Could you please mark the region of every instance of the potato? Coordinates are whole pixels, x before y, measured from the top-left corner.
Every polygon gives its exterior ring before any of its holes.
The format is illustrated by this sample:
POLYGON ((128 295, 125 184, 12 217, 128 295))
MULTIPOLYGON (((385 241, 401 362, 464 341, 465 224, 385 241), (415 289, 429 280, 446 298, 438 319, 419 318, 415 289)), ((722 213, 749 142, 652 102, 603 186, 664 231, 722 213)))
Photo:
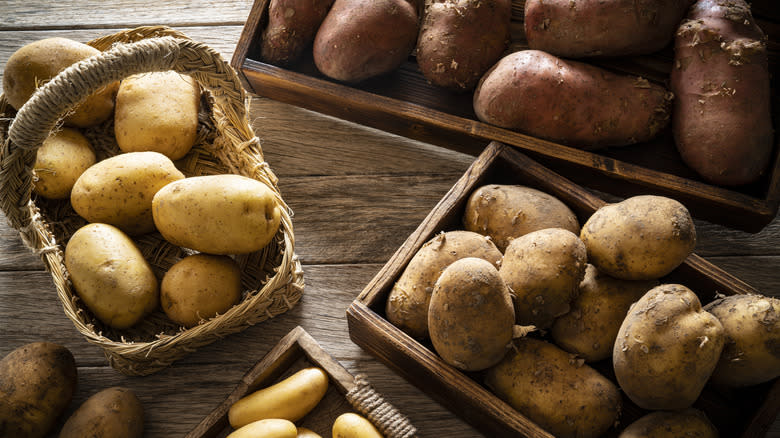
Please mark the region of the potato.
POLYGON ((703 412, 693 408, 690 408, 678 411, 657 411, 648 413, 627 426, 617 438, 676 438, 680 437, 693 438, 719 438, 719 433, 703 412))
POLYGON ((319 71, 330 78, 347 82, 358 82, 396 70, 406 60, 415 47, 418 34, 418 18, 415 6, 405 0, 375 0, 368 2, 361 0, 335 0, 315 36, 313 47, 314 63, 319 71))
POLYGON ((445 269, 435 283, 430 302, 428 317, 429 334, 434 349, 445 362, 459 369, 467 371, 476 371, 485 369, 500 361, 505 354, 512 339, 515 318, 513 306, 509 290, 502 280, 495 266, 486 260, 472 257, 467 257, 454 262, 445 269))
POLYGON ((200 88, 192 77, 172 71, 144 73, 128 77, 121 82, 116 99, 116 108, 114 118, 114 131, 118 146, 124 152, 133 152, 152 151, 161 153, 172 160, 180 159, 188 153, 195 143, 198 131, 198 115, 200 103, 200 88))
POLYGON ((77 294, 91 312, 106 325, 118 329, 125 329, 134 325, 158 307, 159 291, 158 281, 150 266, 134 243, 127 235, 117 228, 107 224, 93 223, 81 227, 72 235, 65 248, 65 263, 70 279, 77 294))
POLYGON ((226 438, 255 438, 259 437, 268 438, 296 438, 297 434, 297 430, 294 423, 288 420, 272 418, 255 421, 244 426, 229 434, 226 438))
POLYGON ((237 263, 231 257, 223 255, 194 254, 184 258, 177 262, 165 273, 160 286, 160 299, 162 310, 174 322, 188 328, 193 327, 203 320, 207 320, 230 309, 240 299, 242 290, 241 279, 241 271, 237 263))
POLYGON ((260 250, 269 244, 279 229, 281 218, 281 206, 273 190, 258 180, 236 174, 220 174, 186 178, 167 185, 154 195, 152 206, 153 219, 158 230, 166 240, 176 245, 207 253, 221 255, 248 253, 260 250))
POLYGON ((121 387, 110 387, 96 393, 83 402, 80 406, 68 419, 60 431, 59 438, 142 438, 144 429, 144 413, 143 406, 132 389, 121 387))
POLYGON ((307 428, 303 427, 297 427, 297 438, 322 438, 321 435, 320 435, 313 431, 307 428))
POLYGON ((746 184, 757 180, 765 173, 771 159, 774 135, 770 110, 770 81, 766 37, 753 18, 748 4, 743 0, 703 0, 696 2, 677 31, 674 45, 675 51, 670 86, 676 97, 672 114, 672 129, 676 146, 684 162, 705 179, 715 184, 732 186, 746 184))
POLYGON ((473 96, 473 104, 476 115, 483 122, 582 149, 594 149, 610 146, 621 146, 644 142, 654 138, 668 123, 673 95, 663 87, 640 77, 616 74, 589 64, 562 59, 538 50, 521 50, 503 57, 481 78, 473 96))
POLYGON ((754 385, 766 382, 780 376, 780 299, 758 295, 735 295, 717 299, 703 308, 718 318, 725 330, 726 342, 717 365, 711 377, 711 382, 722 386, 738 387, 754 385))
POLYGON ((588 261, 594 265, 602 272, 613 277, 628 280, 649 280, 661 278, 677 268, 692 252, 696 244, 696 232, 692 217, 686 207, 674 199, 653 195, 637 195, 616 203, 605 205, 592 214, 583 226, 580 236, 588 250, 588 261))
POLYGON ((156 152, 133 152, 116 155, 98 162, 84 171, 73 186, 70 199, 73 209, 82 217, 91 223, 104 223, 113 225, 130 235, 138 235, 155 231, 155 226, 152 214, 152 200, 157 191, 169 183, 185 177, 166 156, 156 152))
POLYGON ((231 426, 236 429, 256 421, 271 418, 279 418, 294 422, 302 418, 316 406, 324 396, 328 388, 328 375, 321 369, 317 367, 310 367, 299 370, 294 374, 272 385, 253 392, 241 398, 232 405, 228 412, 228 419, 231 426))
POLYGON ((365 418, 355 413, 345 413, 337 417, 332 428, 332 434, 333 438, 382 438, 381 434, 372 423, 365 418))
POLYGON ((33 189, 38 195, 51 199, 68 199, 74 184, 82 173, 96 162, 96 156, 89 141, 77 130, 69 128, 63 128, 49 135, 38 150, 33 170, 34 185, 33 189))
MULTIPOLYGON (((35 41, 20 48, 9 57, 5 67, 3 78, 3 90, 8 103, 15 109, 19 110, 39 87, 43 85, 63 70, 75 63, 99 54, 99 50, 85 44, 65 38, 55 37, 35 41)), ((114 99, 119 83, 114 82, 88 97, 74 109, 65 119, 66 124, 77 127, 86 127, 96 125, 107 120, 114 108, 114 99)))
POLYGON ((512 4, 511 0, 447 0, 426 4, 417 44, 416 59, 421 72, 430 83, 458 92, 470 91, 474 89, 480 78, 502 56, 509 45, 510 37, 510 25, 512 4))
POLYGON ((556 319, 550 329, 551 338, 557 346, 584 359, 588 362, 595 362, 610 358, 618 331, 631 305, 638 300, 647 292, 658 284, 657 280, 636 281, 615 279, 599 272, 595 266, 588 264, 583 281, 579 284, 578 293, 571 303, 570 311, 556 319))
POLYGON ((619 330, 613 350, 613 365, 617 381, 626 395, 641 408, 652 410, 672 410, 688 408, 696 401, 716 366, 725 342, 725 333, 723 327, 716 317, 702 309, 699 299, 692 290, 678 284, 662 284, 650 290, 631 307, 619 330))
POLYGON ((485 373, 485 384, 499 397, 538 425, 559 438, 575 437, 580 438, 602 436, 618 419, 622 404, 620 392, 617 386, 594 369, 552 344, 532 337, 515 339, 515 348, 498 364, 485 373))
POLYGON ((307 48, 312 44, 317 31, 333 3, 333 0, 271 0, 268 5, 268 23, 262 32, 260 44, 260 56, 263 61, 281 66, 287 66, 298 60, 307 48))
POLYGON ((587 264, 586 248, 578 236, 567 230, 556 228, 548 228, 526 234, 511 241, 506 251, 499 272, 502 279, 515 295, 514 307, 517 325, 533 325, 539 328, 549 328, 556 318, 569 312, 571 301, 578 295, 578 286, 584 277, 587 264))
POLYGON ((410 261, 393 286, 386 303, 386 316, 389 321, 414 338, 428 339, 428 311, 433 288, 442 271, 454 261, 467 257, 475 257, 490 261, 497 269, 501 262, 502 254, 489 239, 482 235, 470 231, 456 230, 438 234, 423 245, 410 261))
POLYGON ((524 19, 525 34, 529 48, 568 58, 576 58, 596 56, 608 57, 647 54, 659 51, 671 42, 676 28, 682 19, 693 0, 597 0, 528 0, 525 2, 524 19))
POLYGON ((577 216, 564 203, 554 196, 533 188, 519 185, 509 185, 492 184, 479 187, 472 192, 468 199, 463 217, 464 229, 490 236, 501 251, 505 251, 511 240, 531 232, 547 228, 562 228, 577 234, 581 233, 577 216))
POLYGON ((21 346, 13 350, 0 360, 0 436, 19 438, 43 438, 53 429, 57 420, 67 407, 71 401, 77 385, 77 369, 73 355, 65 346, 47 342, 36 342, 21 346))

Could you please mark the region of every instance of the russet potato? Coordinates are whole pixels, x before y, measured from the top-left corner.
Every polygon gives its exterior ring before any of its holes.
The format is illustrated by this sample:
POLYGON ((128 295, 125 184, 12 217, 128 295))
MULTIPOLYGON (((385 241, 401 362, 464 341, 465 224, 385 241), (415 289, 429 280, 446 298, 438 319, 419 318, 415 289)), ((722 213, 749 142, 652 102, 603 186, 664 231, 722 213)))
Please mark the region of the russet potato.
POLYGON ((110 387, 97 392, 84 401, 75 412, 71 414, 60 431, 59 438, 142 438, 144 430, 144 411, 143 406, 133 390, 123 387, 110 387))
POLYGON ((684 410, 674 411, 654 411, 646 414, 627 426, 617 438, 677 438, 681 437, 690 438, 719 438, 719 432, 703 412, 694 408, 689 408, 684 410))

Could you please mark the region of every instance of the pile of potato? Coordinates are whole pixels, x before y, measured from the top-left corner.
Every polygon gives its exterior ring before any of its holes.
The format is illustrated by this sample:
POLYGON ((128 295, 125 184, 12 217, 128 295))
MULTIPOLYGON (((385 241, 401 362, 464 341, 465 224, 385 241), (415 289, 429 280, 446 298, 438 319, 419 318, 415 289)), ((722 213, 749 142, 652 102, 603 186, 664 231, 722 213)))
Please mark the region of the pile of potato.
MULTIPOLYGON (((780 300, 758 295, 719 297, 703 308, 697 294, 684 285, 662 281, 693 252, 697 235, 689 211, 674 199, 643 194, 601 207, 581 225, 572 210, 557 198, 528 186, 491 184, 476 188, 469 196, 462 217, 462 229, 443 231, 426 242, 411 259, 387 296, 385 318, 412 337, 431 346, 445 363, 480 377, 487 388, 544 429, 560 437, 598 437, 621 422, 622 394, 651 414, 632 425, 620 424, 624 437, 662 424, 673 425, 669 437, 697 428, 706 437, 718 433, 703 413, 691 407, 707 383, 731 387, 760 384, 780 376, 780 300), (609 380, 590 364, 611 359, 616 381, 609 380)), ((717 291, 697 291, 704 297, 717 291)))
MULTIPOLYGON (((258 251, 270 243, 279 229, 281 217, 280 203, 272 189, 253 178, 231 174, 186 177, 176 166, 175 160, 183 158, 194 146, 198 137, 201 90, 193 78, 172 71, 137 74, 106 87, 77 107, 64 120, 65 126, 50 135, 39 149, 33 171, 34 191, 40 197, 66 201, 87 224, 73 233, 65 248, 65 262, 71 282, 78 296, 95 317, 111 328, 126 329, 137 324, 158 307, 176 324, 188 328, 225 312, 241 299, 241 271, 233 256, 258 251), (159 233, 163 239, 185 249, 185 255, 158 279, 134 240, 148 233, 159 233), (112 122, 118 154, 98 160, 95 148, 84 134, 84 129, 112 122)), ((90 46, 64 38, 49 38, 20 47, 7 61, 3 80, 7 101, 18 110, 42 84, 73 63, 100 53, 90 46)))

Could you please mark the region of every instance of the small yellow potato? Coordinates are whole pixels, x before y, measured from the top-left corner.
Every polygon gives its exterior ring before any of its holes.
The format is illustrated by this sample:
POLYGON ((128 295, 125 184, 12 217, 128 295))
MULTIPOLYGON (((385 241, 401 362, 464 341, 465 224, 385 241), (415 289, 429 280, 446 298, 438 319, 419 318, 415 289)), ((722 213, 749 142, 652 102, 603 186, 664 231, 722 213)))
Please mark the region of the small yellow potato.
POLYGON ((72 235, 65 248, 65 264, 75 291, 90 311, 101 321, 107 325, 119 329, 129 328, 157 308, 159 300, 159 288, 158 281, 150 266, 132 240, 119 229, 107 224, 96 223, 83 226, 72 235))
POLYGON ((83 402, 80 406, 67 420, 60 431, 59 438, 142 438, 144 430, 144 413, 143 406, 132 389, 121 387, 110 387, 96 393, 83 402))
POLYGON ((579 294, 571 303, 571 311, 556 319, 550 329, 550 334, 554 343, 561 348, 582 357, 588 362, 596 362, 610 357, 618 331, 631 305, 638 300, 647 292, 658 284, 656 280, 636 281, 616 279, 599 272, 595 266, 588 264, 585 273, 585 277, 579 286, 579 294))
POLYGON ((258 420, 273 418, 285 419, 293 422, 302 418, 314 408, 324 396, 328 388, 328 375, 321 369, 317 367, 308 367, 301 370, 279 382, 245 396, 234 403, 228 411, 229 422, 233 428, 238 428, 258 420))
POLYGON ((412 258, 394 285, 388 297, 386 305, 386 316, 389 321, 411 336, 420 340, 428 338, 428 311, 434 284, 445 268, 455 261, 467 257, 477 257, 488 261, 498 268, 503 256, 489 238, 481 234, 468 231, 456 230, 440 233, 425 243, 412 258))
POLYGON ((171 182, 183 179, 184 175, 178 170, 170 159, 157 152, 134 152, 120 154, 100 161, 83 172, 74 185, 71 194, 71 203, 76 213, 88 221, 94 223, 105 223, 115 226, 130 235, 138 235, 154 231, 155 227, 152 212, 152 201, 155 194, 164 186, 171 182))
POLYGON ((692 252, 696 243, 696 232, 692 218, 686 207, 676 200, 662 196, 648 195, 640 195, 601 207, 587 220, 581 231, 580 237, 587 247, 589 262, 596 266, 600 271, 617 278, 629 280, 648 280, 661 278, 677 268, 692 252))
POLYGON ((197 325, 200 321, 209 319, 228 310, 239 300, 242 291, 241 280, 241 272, 237 263, 230 256, 203 254, 194 254, 184 258, 173 265, 165 274, 161 282, 160 293, 161 308, 171 320, 187 328, 197 325))
POLYGON ((688 408, 696 401, 718 362, 725 342, 725 332, 721 323, 711 313, 704 311, 696 294, 686 287, 678 284, 662 284, 649 291, 631 307, 619 330, 613 350, 613 365, 617 381, 626 395, 641 408, 652 410, 675 410, 688 408))
POLYGON ((304 427, 298 427, 297 430, 297 438, 322 438, 321 435, 320 435, 313 431, 304 427))
POLYGON ((474 371, 486 369, 501 360, 506 353, 512 340, 515 317, 510 293, 493 264, 483 259, 468 257, 454 262, 445 269, 435 284, 431 298, 428 319, 430 338, 435 350, 445 362, 461 370, 474 371))
POLYGON ((154 195, 152 206, 153 219, 158 230, 166 240, 176 245, 201 252, 220 255, 248 253, 260 250, 269 244, 279 229, 281 218, 281 208, 273 191, 262 182, 248 177, 232 174, 222 174, 186 178, 167 185, 154 195))
POLYGON ((43 438, 54 428, 59 417, 66 409, 71 401, 77 385, 77 369, 73 355, 67 348, 57 344, 46 342, 37 342, 23 345, 13 350, 0 360, 0 437, 19 438, 43 438))
POLYGON ((227 438, 297 438, 297 430, 295 424, 289 420, 283 419, 272 418, 255 421, 241 427, 228 435, 227 438))
POLYGON ((703 412, 693 408, 689 408, 678 411, 656 411, 646 414, 627 426, 617 438, 718 438, 720 434, 703 412))
POLYGON ((333 438, 382 438, 383 436, 371 422, 366 418, 354 413, 345 413, 336 418, 333 424, 332 431, 333 438))
POLYGON ((496 395, 541 427, 559 438, 572 438, 599 437, 609 429, 618 418, 622 405, 621 395, 617 386, 594 369, 551 343, 531 337, 515 339, 514 347, 501 362, 486 372, 485 383, 496 395))
POLYGON ((718 299, 706 305, 704 309, 718 318, 725 330, 726 342, 718 363, 711 377, 711 382, 722 386, 737 387, 754 385, 766 382, 780 376, 780 299, 758 295, 734 295, 718 299))
POLYGON ((33 170, 34 185, 33 189, 39 195, 49 199, 69 199, 73 186, 82 173, 96 162, 96 156, 89 141, 77 130, 70 128, 62 128, 49 136, 37 151, 36 159, 33 170))
POLYGON ((142 73, 125 78, 120 84, 116 98, 116 107, 114 117, 114 131, 118 146, 123 152, 155 151, 163 154, 172 160, 180 159, 188 153, 195 144, 198 130, 198 115, 200 103, 200 90, 198 84, 192 77, 172 71, 142 73))
POLYGON ((584 277, 587 264, 586 248, 577 235, 568 230, 557 228, 551 228, 531 232, 512 240, 507 248, 499 271, 502 279, 515 295, 515 311, 517 325, 533 325, 539 328, 549 328, 556 318, 569 312, 571 301, 578 295, 578 286, 584 277))

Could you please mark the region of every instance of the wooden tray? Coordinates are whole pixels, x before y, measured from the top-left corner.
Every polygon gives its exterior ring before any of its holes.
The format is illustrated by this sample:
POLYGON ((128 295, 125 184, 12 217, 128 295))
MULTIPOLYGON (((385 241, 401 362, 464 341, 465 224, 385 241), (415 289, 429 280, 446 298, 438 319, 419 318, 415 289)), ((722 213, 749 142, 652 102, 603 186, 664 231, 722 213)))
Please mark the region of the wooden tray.
MULTIPOLYGON (((487 183, 518 184, 536 188, 559 198, 577 214, 581 224, 605 202, 571 181, 547 169, 514 148, 493 141, 365 288, 348 309, 347 318, 351 339, 425 392, 488 436, 518 436, 539 438, 552 436, 496 397, 482 385, 480 373, 465 374, 446 364, 434 353, 431 345, 414 340, 385 319, 385 303, 393 285, 413 256, 425 242, 441 231, 462 229, 461 220, 468 196, 475 188, 487 183)), ((707 387, 697 404, 719 428, 723 437, 763 437, 780 410, 780 378, 772 382, 743 390, 726 393, 707 387)), ((698 293, 703 303, 711 302, 716 293, 729 294, 758 293, 755 289, 694 254, 662 281, 685 284, 698 293)), ((620 426, 606 435, 616 437, 621 429, 645 412, 624 397, 624 407, 620 426)), ((611 359, 594 366, 613 381, 611 359)))

